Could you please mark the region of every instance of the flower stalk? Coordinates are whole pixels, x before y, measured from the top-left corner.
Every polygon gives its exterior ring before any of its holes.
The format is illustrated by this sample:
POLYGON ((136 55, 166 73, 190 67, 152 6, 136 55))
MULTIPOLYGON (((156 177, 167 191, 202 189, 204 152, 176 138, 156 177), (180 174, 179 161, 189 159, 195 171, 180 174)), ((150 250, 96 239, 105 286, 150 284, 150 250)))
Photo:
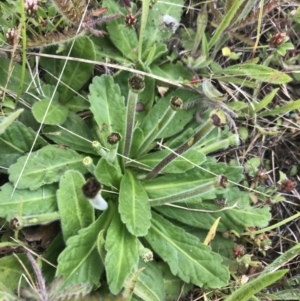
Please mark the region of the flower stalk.
POLYGON ((170 203, 182 202, 186 202, 188 199, 197 197, 201 197, 201 195, 206 194, 209 192, 224 188, 221 183, 220 178, 218 175, 216 178, 204 184, 198 186, 189 190, 172 195, 170 195, 149 200, 150 204, 150 206, 158 206, 170 203))
POLYGON ((88 156, 83 159, 83 163, 84 165, 91 174, 94 174, 96 166, 95 168, 95 166, 93 162, 91 157, 88 156))
POLYGON ((43 214, 39 215, 25 216, 17 216, 13 217, 10 221, 10 226, 13 230, 17 231, 20 230, 25 227, 39 225, 43 224, 47 224, 57 220, 59 220, 60 216, 59 212, 53 212, 51 213, 43 214))
POLYGON ((149 180, 155 177, 171 162, 176 159, 178 155, 182 155, 186 151, 197 144, 200 140, 206 136, 213 130, 215 126, 223 126, 224 122, 223 114, 216 110, 211 112, 210 117, 204 124, 200 126, 198 130, 194 135, 181 145, 173 152, 168 155, 159 163, 155 166, 151 172, 146 176, 145 180, 149 180))
POLYGON ((197 150, 202 151, 200 152, 206 155, 210 153, 211 153, 229 148, 231 146, 238 146, 239 144, 239 136, 237 135, 231 135, 231 136, 227 138, 220 141, 215 142, 207 145, 206 146, 201 148, 197 148, 197 150))
POLYGON ((118 148, 119 143, 121 140, 121 136, 119 133, 116 132, 112 133, 108 136, 107 141, 110 145, 111 147, 107 155, 106 159, 107 159, 112 165, 115 160, 118 148))
POLYGON ((142 76, 138 75, 133 75, 133 76, 129 78, 128 82, 129 86, 129 89, 127 103, 126 124, 125 141, 123 156, 126 161, 129 156, 132 142, 135 120, 136 108, 136 106, 138 98, 138 94, 144 90, 145 86, 144 78, 142 76))
POLYGON ((135 157, 140 157, 145 154, 153 148, 156 139, 165 129, 179 110, 182 109, 183 104, 182 100, 178 97, 177 96, 173 96, 170 100, 170 104, 159 121, 158 122, 157 126, 153 127, 152 129, 145 138, 141 146, 137 151, 135 154, 135 157))
POLYGON ((101 156, 105 158, 106 158, 107 154, 107 152, 98 141, 93 141, 92 144, 92 146, 97 153, 101 156))

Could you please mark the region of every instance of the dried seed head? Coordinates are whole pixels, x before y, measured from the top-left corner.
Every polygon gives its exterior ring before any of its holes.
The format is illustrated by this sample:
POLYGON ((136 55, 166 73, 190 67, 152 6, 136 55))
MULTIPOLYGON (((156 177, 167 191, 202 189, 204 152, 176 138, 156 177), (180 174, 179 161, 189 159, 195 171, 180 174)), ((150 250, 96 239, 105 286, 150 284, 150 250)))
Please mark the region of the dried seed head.
POLYGON ((287 179, 285 180, 281 183, 281 187, 280 189, 287 192, 290 192, 294 190, 296 186, 295 182, 291 181, 293 180, 287 179))
POLYGON ((15 217, 11 219, 9 225, 10 223, 10 228, 13 230, 18 230, 20 227, 20 222, 18 218, 16 217, 15 217))
POLYGON ((14 28, 9 28, 6 34, 6 38, 8 43, 12 45, 13 45, 16 38, 17 33, 14 28))
POLYGON ((91 199, 96 197, 96 196, 99 192, 101 188, 101 183, 95 178, 93 177, 89 179, 88 180, 82 187, 82 191, 84 196, 87 198, 91 199))
POLYGON ((225 124, 226 126, 226 118, 225 113, 220 110, 215 110, 210 114, 210 118, 211 118, 214 125, 220 127, 224 126, 225 124))
POLYGON ((145 87, 145 84, 144 77, 140 75, 132 75, 134 76, 130 77, 128 81, 129 87, 133 93, 139 93, 143 91, 145 87))
POLYGON ((282 33, 278 33, 273 35, 270 40, 269 43, 270 46, 276 48, 277 48, 282 44, 285 42, 286 38, 286 33, 284 32, 282 33))
POLYGON ((237 258, 242 258, 240 257, 244 256, 245 252, 245 247, 242 245, 236 245, 233 250, 234 257, 237 258))
POLYGON ((36 0, 25 0, 24 6, 25 6, 26 11, 29 16, 31 16, 35 14, 38 8, 38 1, 36 0))
POLYGON ((90 203, 95 209, 102 210, 102 211, 107 209, 108 208, 108 204, 103 198, 100 193, 101 187, 102 186, 100 182, 95 178, 90 178, 82 187, 82 191, 84 195, 88 199, 90 203))
POLYGON ((107 138, 107 142, 111 145, 117 144, 121 139, 121 135, 119 133, 115 132, 111 133, 107 138))
POLYGON ((176 111, 180 110, 181 108, 182 110, 183 103, 182 99, 176 96, 173 96, 170 101, 171 108, 176 111))
POLYGON ((219 185, 224 188, 226 188, 228 185, 228 180, 226 176, 222 175, 221 175, 219 179, 219 185))
POLYGON ((134 27, 137 21, 137 20, 136 16, 131 13, 130 13, 128 14, 127 14, 124 21, 125 21, 126 26, 130 27, 134 27))

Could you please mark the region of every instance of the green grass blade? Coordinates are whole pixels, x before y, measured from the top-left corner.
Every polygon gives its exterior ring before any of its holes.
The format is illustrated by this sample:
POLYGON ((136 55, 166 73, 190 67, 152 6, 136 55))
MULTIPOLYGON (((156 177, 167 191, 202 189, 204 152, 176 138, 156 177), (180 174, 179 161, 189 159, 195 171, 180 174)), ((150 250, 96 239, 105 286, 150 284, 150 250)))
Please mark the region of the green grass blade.
POLYGON ((282 278, 288 271, 288 269, 277 271, 273 273, 266 274, 255 279, 246 284, 232 294, 232 295, 225 299, 225 301, 245 301, 249 299, 253 295, 266 287, 271 284, 282 278))
POLYGON ((243 1, 244 0, 235 0, 231 8, 222 20, 213 36, 208 45, 209 49, 211 49, 216 43, 219 39, 221 35, 226 29, 230 24, 231 20, 234 18, 236 13, 240 7, 243 1))

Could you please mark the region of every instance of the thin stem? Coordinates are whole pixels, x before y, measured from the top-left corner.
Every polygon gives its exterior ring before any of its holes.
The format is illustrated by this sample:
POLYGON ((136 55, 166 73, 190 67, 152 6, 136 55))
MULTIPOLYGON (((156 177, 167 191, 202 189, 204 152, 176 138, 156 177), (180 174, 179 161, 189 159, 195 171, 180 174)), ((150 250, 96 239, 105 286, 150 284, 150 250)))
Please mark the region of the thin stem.
POLYGON ((221 186, 217 183, 219 183, 219 177, 217 177, 217 178, 209 182, 197 187, 181 193, 179 193, 175 195, 171 195, 164 197, 149 200, 150 204, 150 206, 157 206, 169 203, 182 202, 193 197, 199 197, 203 194, 207 193, 211 191, 215 191, 217 187, 217 186, 221 186))
POLYGON ((142 55, 143 51, 142 51, 144 39, 144 34, 147 22, 149 10, 150 2, 150 0, 145 0, 143 1, 142 2, 142 9, 141 24, 139 33, 139 37, 138 54, 138 59, 141 63, 142 59, 142 55))
POLYGON ((12 217, 11 224, 16 226, 13 228, 16 230, 20 230, 24 227, 36 225, 44 224, 52 222, 60 219, 60 215, 59 212, 54 212, 50 213, 38 215, 28 216, 23 217, 21 216, 15 216, 13 219, 12 217))
POLYGON ((129 157, 132 141, 135 118, 136 109, 135 111, 136 103, 138 98, 138 94, 133 92, 131 89, 129 89, 128 96, 127 108, 126 123, 125 143, 124 147, 124 151, 123 156, 124 154, 124 160, 127 160, 129 157))
POLYGON ((160 121, 158 122, 157 126, 153 127, 152 131, 146 136, 141 147, 140 147, 135 155, 136 158, 140 157, 144 154, 145 154, 152 148, 154 143, 155 143, 155 140, 158 136, 166 127, 172 119, 176 112, 169 106, 167 110, 160 121))
POLYGON ((210 153, 225 149, 226 149, 230 146, 235 146, 239 145, 239 139, 238 135, 234 135, 220 141, 215 142, 205 146, 206 147, 201 148, 197 148, 197 150, 201 151, 201 153, 205 154, 205 155, 210 153))
POLYGON ((213 130, 214 127, 213 122, 211 118, 209 118, 199 129, 199 131, 192 137, 187 141, 180 146, 173 152, 171 153, 167 156, 159 163, 155 166, 153 170, 146 176, 145 180, 149 180, 155 177, 171 162, 176 158, 177 158, 177 155, 181 155, 186 151, 196 144, 200 139, 204 137, 213 130))

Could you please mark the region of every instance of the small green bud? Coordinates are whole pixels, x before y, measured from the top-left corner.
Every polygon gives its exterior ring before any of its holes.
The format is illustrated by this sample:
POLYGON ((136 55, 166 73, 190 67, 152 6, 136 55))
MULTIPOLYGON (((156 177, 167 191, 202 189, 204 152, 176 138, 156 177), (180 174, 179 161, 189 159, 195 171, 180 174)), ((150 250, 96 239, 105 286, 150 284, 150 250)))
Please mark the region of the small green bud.
POLYGON ((143 91, 145 87, 145 84, 144 77, 140 75, 134 75, 130 77, 128 81, 129 87, 133 93, 139 93, 143 91))
POLYGON ((86 167, 89 172, 93 174, 95 169, 95 166, 93 162, 91 157, 88 156, 84 158, 83 161, 84 166, 86 167))

